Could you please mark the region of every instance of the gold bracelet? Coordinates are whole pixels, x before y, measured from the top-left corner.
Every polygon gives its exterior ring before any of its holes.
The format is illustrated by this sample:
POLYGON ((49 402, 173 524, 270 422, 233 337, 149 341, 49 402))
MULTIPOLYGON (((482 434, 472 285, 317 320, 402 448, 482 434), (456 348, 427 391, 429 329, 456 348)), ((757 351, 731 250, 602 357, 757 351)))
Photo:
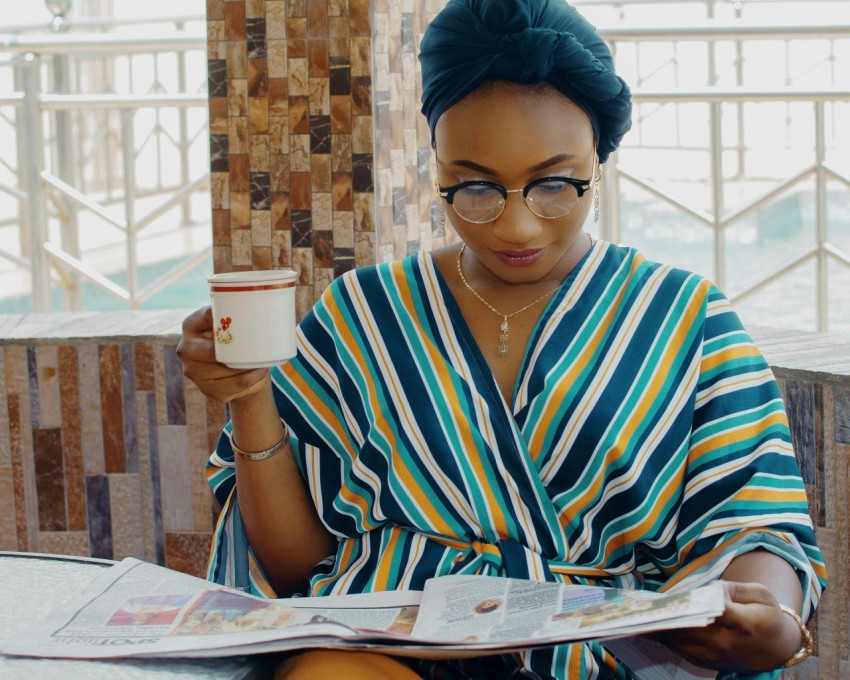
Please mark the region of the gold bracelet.
POLYGON ((780 602, 779 606, 782 611, 793 618, 797 624, 804 644, 794 655, 785 662, 784 667, 791 667, 800 663, 809 657, 814 652, 814 641, 810 632, 798 613, 780 602))
POLYGON ((244 459, 251 461, 262 461, 274 456, 289 444, 290 438, 288 427, 282 439, 271 447, 265 450, 257 452, 248 452, 240 449, 233 438, 231 436, 231 446, 235 454, 244 459))

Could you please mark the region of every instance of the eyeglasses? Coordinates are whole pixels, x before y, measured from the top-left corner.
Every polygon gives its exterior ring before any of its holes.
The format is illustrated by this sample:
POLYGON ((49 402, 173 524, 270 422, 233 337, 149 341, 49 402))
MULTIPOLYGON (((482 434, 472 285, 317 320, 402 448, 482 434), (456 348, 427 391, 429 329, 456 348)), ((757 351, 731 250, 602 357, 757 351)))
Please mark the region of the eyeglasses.
POLYGON ((463 182, 449 187, 438 187, 439 194, 453 209, 458 216, 469 222, 481 224, 496 220, 504 210, 508 194, 521 192, 529 210, 538 217, 545 219, 554 219, 565 216, 575 208, 579 200, 590 187, 592 180, 582 180, 565 177, 544 177, 531 182, 521 189, 509 190, 496 183, 480 180, 463 182))

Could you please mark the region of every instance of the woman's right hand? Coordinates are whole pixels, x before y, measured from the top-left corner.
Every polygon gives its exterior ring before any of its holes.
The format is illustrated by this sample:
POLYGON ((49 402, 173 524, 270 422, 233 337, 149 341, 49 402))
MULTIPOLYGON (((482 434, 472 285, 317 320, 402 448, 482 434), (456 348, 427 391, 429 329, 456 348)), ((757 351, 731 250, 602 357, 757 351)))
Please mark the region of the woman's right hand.
MULTIPOLYGON (((287 444, 281 453, 259 461, 247 460, 238 455, 234 458, 239 509, 251 547, 271 585, 280 597, 303 591, 312 567, 336 551, 336 541, 321 521, 309 491, 298 469, 295 456, 287 444)), ((183 334, 176 350, 186 376, 193 381, 206 396, 224 402, 230 402, 231 437, 244 451, 255 452, 264 451, 282 440, 286 432, 273 397, 269 369, 233 369, 216 361, 213 318, 210 307, 204 307, 190 314, 183 322, 183 334)))
POLYGON ((183 373, 196 384, 204 395, 225 403, 246 400, 262 391, 269 379, 269 372, 268 368, 250 369, 233 369, 217 361, 215 357, 214 328, 211 308, 207 306, 194 311, 183 321, 181 339, 177 347, 177 354, 183 365, 183 373))

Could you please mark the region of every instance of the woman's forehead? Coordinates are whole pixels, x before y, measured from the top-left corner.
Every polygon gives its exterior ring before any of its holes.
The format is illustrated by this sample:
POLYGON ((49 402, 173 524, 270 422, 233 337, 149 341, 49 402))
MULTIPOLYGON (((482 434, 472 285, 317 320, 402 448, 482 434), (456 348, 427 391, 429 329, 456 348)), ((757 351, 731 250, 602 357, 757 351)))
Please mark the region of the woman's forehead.
POLYGON ((554 154, 573 154, 579 162, 592 154, 594 134, 589 117, 578 105, 550 86, 545 88, 506 84, 476 91, 448 109, 438 121, 435 131, 436 147, 441 161, 450 162, 458 158, 479 159, 491 157, 495 163, 508 154, 512 157, 550 157, 554 154))

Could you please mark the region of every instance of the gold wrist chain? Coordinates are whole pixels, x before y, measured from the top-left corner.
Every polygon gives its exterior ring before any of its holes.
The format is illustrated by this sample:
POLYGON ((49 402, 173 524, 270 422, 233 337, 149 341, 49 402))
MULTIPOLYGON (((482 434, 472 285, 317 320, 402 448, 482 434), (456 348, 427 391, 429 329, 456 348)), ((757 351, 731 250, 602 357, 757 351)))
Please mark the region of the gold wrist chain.
POLYGON ((231 437, 231 447, 236 455, 244 459, 251 461, 261 461, 273 457, 288 445, 290 441, 290 435, 287 427, 282 439, 271 447, 265 450, 257 452, 247 452, 238 447, 233 437, 231 437))
POLYGON ((783 612, 793 618, 798 625, 803 642, 803 646, 789 659, 785 662, 784 667, 791 667, 800 663, 809 657, 814 652, 814 640, 809 630, 796 611, 781 603, 778 605, 783 612))

